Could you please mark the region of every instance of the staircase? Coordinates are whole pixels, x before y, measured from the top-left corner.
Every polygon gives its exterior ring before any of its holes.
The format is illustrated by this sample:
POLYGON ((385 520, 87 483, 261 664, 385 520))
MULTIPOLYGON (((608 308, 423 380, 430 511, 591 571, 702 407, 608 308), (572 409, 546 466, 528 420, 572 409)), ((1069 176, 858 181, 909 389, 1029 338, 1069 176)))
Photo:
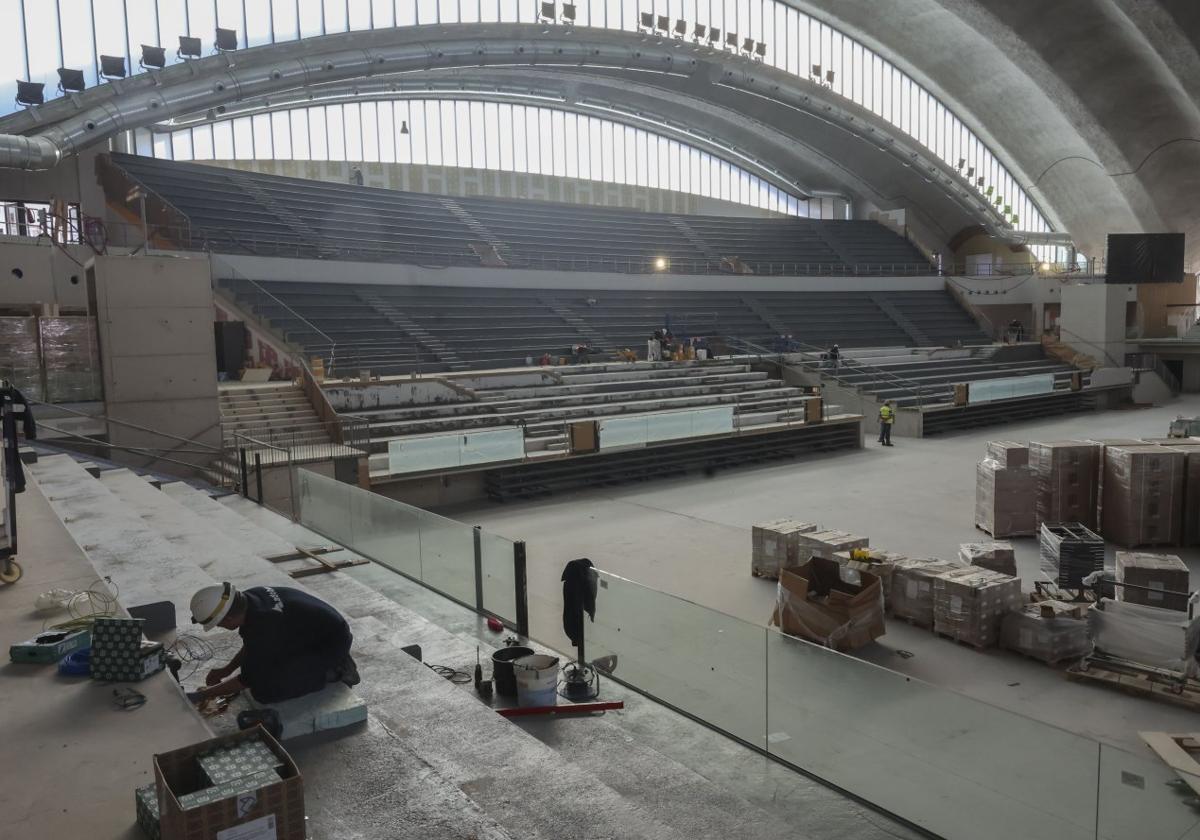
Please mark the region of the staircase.
POLYGON ((251 386, 225 386, 220 389, 219 398, 224 442, 228 449, 236 449, 235 435, 239 433, 282 446, 290 447, 331 443, 328 431, 300 386, 294 382, 281 383, 267 383, 251 386))
POLYGON ((358 297, 376 310, 422 346, 432 352, 438 361, 444 364, 452 371, 460 371, 469 370, 471 366, 463 360, 446 344, 428 332, 419 324, 378 294, 359 290, 358 297))
POLYGON ((669 221, 672 226, 707 260, 719 263, 722 257, 712 250, 706 241, 699 237, 693 229, 683 220, 673 216, 669 221))
POLYGON ((285 205, 275 200, 271 194, 262 188, 256 180, 237 170, 229 170, 232 178, 238 185, 269 210, 283 223, 289 227, 316 249, 319 256, 326 257, 338 257, 338 250, 329 246, 324 237, 285 205))
POLYGON ((449 212, 458 219, 482 241, 486 242, 504 262, 508 262, 511 257, 511 250, 507 244, 497 236, 486 226, 465 210, 454 199, 447 197, 439 197, 438 201, 449 212))
POLYGON ((915 346, 930 346, 936 344, 930 338, 897 307, 892 304, 884 295, 871 295, 871 300, 885 313, 894 320, 913 342, 915 346))
POLYGON ((583 339, 594 352, 607 354, 615 351, 615 347, 604 337, 596 331, 572 309, 555 298, 542 298, 541 302, 559 317, 583 339))
MULTIPOLYGON (((216 498, 193 486, 169 481, 157 489, 144 477, 120 468, 91 477, 68 455, 50 455, 31 467, 34 482, 94 567, 118 587, 123 607, 164 599, 174 603, 180 628, 190 628, 189 599, 195 588, 224 580, 239 586, 284 585, 306 590, 337 607, 349 619, 355 636, 354 653, 363 682, 353 690, 369 707, 368 723, 332 739, 293 741, 287 745, 304 772, 310 834, 331 840, 360 840, 365 837, 512 840, 573 836, 585 825, 587 837, 681 840, 702 837, 795 840, 806 837, 875 840, 916 837, 905 828, 642 697, 605 682, 605 699, 626 699, 630 712, 570 721, 534 721, 517 725, 495 714, 466 686, 451 684, 401 650, 402 645, 420 643, 424 660, 470 671, 478 649, 486 659, 500 638, 488 635, 472 613, 377 565, 295 580, 267 557, 330 545, 328 540, 239 496, 216 498)), ((218 630, 204 636, 223 660, 237 648, 236 633, 218 630)), ((204 666, 184 674, 185 687, 196 687, 204 678, 204 666)), ((324 556, 333 561, 356 556, 340 548, 324 556)), ((216 717, 208 725, 230 728, 231 722, 216 717)))
POLYGON ((782 336, 790 334, 791 330, 757 299, 752 297, 743 297, 742 301, 749 308, 767 325, 773 335, 778 336, 782 336))

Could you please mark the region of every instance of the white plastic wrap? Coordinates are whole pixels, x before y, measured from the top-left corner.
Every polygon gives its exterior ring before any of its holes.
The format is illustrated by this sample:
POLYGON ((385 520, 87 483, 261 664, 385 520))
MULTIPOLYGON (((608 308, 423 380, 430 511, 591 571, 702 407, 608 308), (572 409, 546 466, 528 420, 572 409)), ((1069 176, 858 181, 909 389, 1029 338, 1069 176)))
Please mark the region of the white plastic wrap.
POLYGON ((1185 613, 1146 606, 1103 599, 1088 611, 1089 634, 1097 651, 1115 657, 1148 666, 1194 677, 1197 671, 1195 656, 1200 638, 1199 622, 1195 619, 1188 619, 1185 613))

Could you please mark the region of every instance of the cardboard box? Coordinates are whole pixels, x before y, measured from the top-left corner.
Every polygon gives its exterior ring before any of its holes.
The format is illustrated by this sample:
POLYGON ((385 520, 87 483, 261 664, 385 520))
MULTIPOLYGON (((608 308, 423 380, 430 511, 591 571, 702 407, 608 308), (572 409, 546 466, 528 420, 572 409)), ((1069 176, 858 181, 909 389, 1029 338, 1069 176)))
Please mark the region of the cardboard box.
POLYGON ((1103 517, 1101 533, 1107 539, 1127 547, 1180 544, 1182 537, 1182 516, 1184 504, 1184 474, 1186 455, 1182 451, 1154 445, 1111 447, 1106 451, 1104 466, 1103 517))
POLYGON ((996 461, 1003 467, 1023 467, 1029 464, 1029 445, 1011 441, 992 441, 987 444, 987 459, 996 461))
POLYGON ((1092 648, 1083 606, 1050 600, 1022 606, 1003 618, 1000 638, 1001 646, 1050 664, 1081 658, 1091 652, 1092 648))
POLYGON ((1182 544, 1188 546, 1200 546, 1200 444, 1180 447, 1181 451, 1185 452, 1184 487, 1184 497, 1182 507, 1183 530, 1182 535, 1182 544))
POLYGON ((975 522, 976 526, 997 538, 1034 535, 1037 531, 1036 518, 1037 481, 1034 472, 1027 467, 1002 467, 998 461, 988 459, 977 464, 975 522))
POLYGON ((205 776, 211 784, 217 785, 265 771, 275 771, 283 767, 283 763, 262 740, 248 743, 225 745, 199 756, 197 760, 205 776))
POLYGON ((1115 587, 1117 600, 1178 611, 1186 611, 1190 586, 1190 570, 1178 556, 1172 555, 1117 551, 1116 556, 1116 578, 1119 583, 1128 583, 1156 591, 1147 591, 1120 586, 1115 587))
POLYGON ((1092 530, 1096 529, 1101 446, 1087 441, 1057 441, 1053 442, 1033 442, 1030 446, 1030 466, 1037 480, 1037 523, 1044 524, 1079 523, 1092 530))
POLYGON ((935 559, 906 558, 894 561, 891 607, 891 614, 898 618, 905 619, 921 627, 933 628, 934 610, 933 579, 940 573, 961 567, 959 563, 935 559))
POLYGON ((1005 616, 1022 605, 1021 579, 985 569, 971 566, 942 572, 933 577, 934 631, 982 649, 998 644, 1002 622, 1005 616))
POLYGON ((883 591, 885 611, 890 610, 892 595, 893 577, 896 561, 905 559, 904 555, 872 548, 857 550, 866 553, 865 557, 858 559, 852 559, 850 550, 835 552, 833 559, 846 568, 858 572, 866 572, 879 578, 883 591))
POLYGON ((135 790, 136 821, 138 825, 149 840, 160 840, 161 836, 160 816, 155 784, 150 784, 135 790))
POLYGON ((805 562, 811 554, 801 558, 799 539, 800 535, 819 530, 815 524, 801 522, 791 519, 779 519, 757 524, 752 527, 752 565, 751 572, 754 576, 778 579, 780 569, 805 562))
POLYGON ((781 570, 777 591, 777 604, 769 624, 780 627, 781 631, 842 652, 859 649, 885 634, 883 594, 879 579, 867 572, 856 572, 857 582, 847 581, 842 568, 836 561, 814 557, 806 564, 781 570))
POLYGON ((983 568, 1013 577, 1017 575, 1015 552, 1012 545, 1006 542, 987 542, 983 543, 965 543, 960 545, 959 554, 959 559, 965 564, 983 568))
POLYGON ((599 447, 598 421, 578 421, 569 424, 570 444, 570 451, 574 454, 585 454, 597 452, 599 447))
POLYGON ((1139 446, 1145 444, 1143 440, 1114 438, 1112 439, 1091 439, 1090 442, 1097 444, 1100 448, 1098 467, 1097 502, 1097 516, 1096 521, 1098 527, 1102 526, 1103 518, 1104 475, 1108 449, 1112 447, 1139 446))
POLYGON ((248 838, 260 836, 284 840, 305 840, 304 795, 302 777, 293 760, 274 738, 259 726, 154 756, 154 769, 163 840, 225 840, 227 829, 240 827, 248 838), (218 749, 256 742, 262 742, 281 764, 280 770, 262 771, 233 783, 220 799, 207 792, 213 789, 198 759, 218 749))
POLYGON ((869 538, 859 536, 836 530, 816 530, 804 533, 798 536, 799 556, 799 563, 803 563, 813 557, 819 557, 831 561, 837 552, 869 547, 869 538))
POLYGON ((165 655, 162 643, 149 642, 142 637, 142 619, 114 618, 96 618, 93 624, 91 654, 91 675, 93 679, 111 682, 132 682, 139 681, 165 668, 165 655))

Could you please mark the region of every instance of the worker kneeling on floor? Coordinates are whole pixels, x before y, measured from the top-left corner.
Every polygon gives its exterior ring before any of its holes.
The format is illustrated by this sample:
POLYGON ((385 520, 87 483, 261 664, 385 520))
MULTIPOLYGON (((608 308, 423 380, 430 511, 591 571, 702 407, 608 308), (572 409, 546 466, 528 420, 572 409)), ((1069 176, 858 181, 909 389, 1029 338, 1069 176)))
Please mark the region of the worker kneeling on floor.
POLYGON ((190 696, 199 700, 231 695, 248 688, 255 701, 266 704, 288 700, 321 690, 330 683, 341 682, 351 687, 360 681, 356 666, 349 653, 353 639, 348 623, 334 607, 304 592, 290 587, 253 587, 241 592, 229 582, 197 590, 191 601, 193 621, 208 631, 218 627, 238 631, 242 639, 242 648, 228 664, 210 671, 206 679, 207 686, 190 696))

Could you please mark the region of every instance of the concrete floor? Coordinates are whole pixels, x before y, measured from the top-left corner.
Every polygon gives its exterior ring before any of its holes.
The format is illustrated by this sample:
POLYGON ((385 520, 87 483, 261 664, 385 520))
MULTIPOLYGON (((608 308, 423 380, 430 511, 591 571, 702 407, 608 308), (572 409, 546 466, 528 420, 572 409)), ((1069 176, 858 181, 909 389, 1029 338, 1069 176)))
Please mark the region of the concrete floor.
MULTIPOLYGON (((113 707, 111 685, 84 678, 59 677, 53 665, 18 665, 7 662, 0 668, 0 701, 4 734, 0 741, 0 765, 4 770, 0 793, 0 838, 116 838, 138 840, 144 836, 135 824, 134 789, 153 782, 152 755, 211 737, 205 726, 166 671, 158 673, 134 686, 148 698, 144 707, 126 712, 113 707)), ((94 570, 34 484, 18 498, 18 524, 24 577, 15 585, 0 586, 0 631, 8 645, 39 635, 45 624, 65 620, 66 613, 37 614, 34 603, 38 595, 51 588, 85 589, 97 580, 94 570)))
MULTIPOLYGON (((1200 414, 1200 396, 1188 395, 1165 407, 1076 415, 922 439, 897 439, 895 448, 884 449, 869 440, 864 450, 717 474, 711 478, 692 477, 584 491, 533 502, 457 506, 440 512, 508 538, 527 541, 532 635, 559 649, 568 649, 560 627, 560 571, 567 560, 585 556, 607 571, 756 624, 766 624, 774 604, 775 584, 749 575, 750 529, 754 522, 787 516, 869 536, 872 546, 916 556, 954 557, 960 543, 987 538, 974 527, 975 463, 983 457, 987 440, 1143 437, 1164 437, 1171 418, 1200 414)), ((1066 680, 1059 671, 999 649, 980 653, 899 622, 890 622, 886 637, 857 653, 863 659, 1134 752, 1145 753, 1136 731, 1150 729, 1193 730, 1194 715, 1182 709, 1066 680)), ((1015 540, 1019 571, 1028 591, 1041 575, 1035 538, 1015 540)), ((1200 549, 1174 550, 1191 566, 1193 588, 1200 586, 1200 549)))

